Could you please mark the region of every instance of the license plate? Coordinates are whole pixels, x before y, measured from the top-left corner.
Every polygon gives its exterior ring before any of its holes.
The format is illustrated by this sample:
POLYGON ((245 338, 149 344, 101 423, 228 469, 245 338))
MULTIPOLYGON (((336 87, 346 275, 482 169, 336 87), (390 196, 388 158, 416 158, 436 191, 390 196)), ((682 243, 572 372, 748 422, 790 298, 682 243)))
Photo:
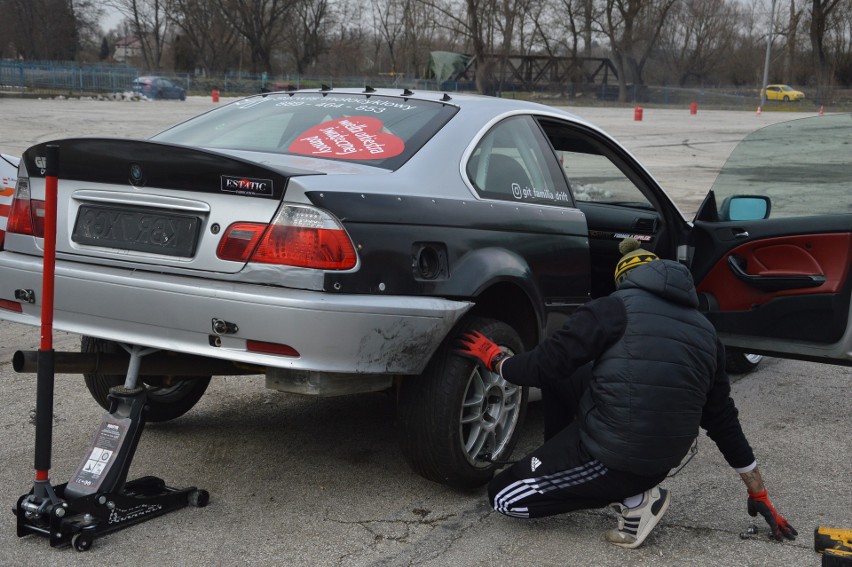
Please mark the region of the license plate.
POLYGON ((92 205, 82 205, 79 210, 72 235, 73 242, 80 244, 182 257, 190 257, 194 254, 201 220, 195 216, 170 213, 155 209, 135 208, 122 208, 92 205))

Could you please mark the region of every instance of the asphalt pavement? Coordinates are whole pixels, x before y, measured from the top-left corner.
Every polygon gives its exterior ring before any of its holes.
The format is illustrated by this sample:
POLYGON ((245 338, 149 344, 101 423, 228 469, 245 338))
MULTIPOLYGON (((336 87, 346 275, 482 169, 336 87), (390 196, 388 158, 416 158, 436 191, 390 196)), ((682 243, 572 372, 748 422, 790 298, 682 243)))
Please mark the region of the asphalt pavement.
MULTIPOLYGON (((35 375, 15 373, 10 362, 15 350, 38 350, 40 330, 4 322, 0 324, 0 394, 4 402, 0 420, 0 503, 8 510, 0 526, 0 565, 128 565, 466 566, 497 565, 528 566, 654 565, 673 566, 818 566, 821 558, 813 551, 813 529, 819 525, 852 528, 852 427, 848 394, 852 380, 850 368, 769 358, 733 386, 743 426, 757 454, 773 503, 801 533, 796 542, 768 541, 765 523, 746 514, 746 488, 705 435, 700 438, 698 453, 682 471, 664 484, 674 495, 669 511, 642 547, 628 551, 605 543, 602 534, 616 523, 609 510, 595 510, 524 522, 490 511, 483 488, 464 493, 424 480, 406 467, 396 441, 393 400, 384 393, 322 399, 285 394, 265 389, 262 377, 216 377, 197 407, 177 421, 146 426, 129 477, 157 475, 173 487, 198 486, 211 492, 209 507, 188 508, 98 539, 88 553, 51 548, 42 537, 17 538, 12 507, 31 488, 33 475, 35 375), (746 540, 738 535, 754 522, 760 533, 746 540)), ((646 164, 686 212, 699 203, 729 151, 746 133, 766 124, 811 114, 700 111, 691 116, 688 109, 645 109, 642 123, 633 120, 632 109, 577 108, 570 109, 612 133, 646 164)), ((216 105, 207 97, 192 97, 186 102, 51 101, 0 99, 0 151, 15 154, 40 141, 79 135, 145 136, 216 105)), ((66 482, 81 459, 102 414, 78 375, 57 375, 51 479, 56 483, 66 482)), ((516 454, 533 449, 541 438, 541 408, 534 403, 529 412, 516 454)), ((57 332, 55 350, 77 350, 79 337, 57 332)))

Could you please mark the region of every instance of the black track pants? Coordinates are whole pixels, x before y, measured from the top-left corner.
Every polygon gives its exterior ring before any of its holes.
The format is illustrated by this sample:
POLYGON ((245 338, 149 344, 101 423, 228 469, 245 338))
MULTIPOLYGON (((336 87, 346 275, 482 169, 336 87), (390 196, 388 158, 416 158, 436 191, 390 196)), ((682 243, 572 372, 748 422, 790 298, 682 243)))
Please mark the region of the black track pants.
POLYGON ((586 452, 580 441, 578 422, 574 420, 579 399, 592 376, 588 364, 558 386, 560 391, 542 391, 545 414, 545 444, 496 476, 488 485, 489 500, 496 511, 510 516, 532 518, 553 515, 580 509, 601 508, 654 487, 666 477, 666 473, 651 477, 609 469, 586 452))

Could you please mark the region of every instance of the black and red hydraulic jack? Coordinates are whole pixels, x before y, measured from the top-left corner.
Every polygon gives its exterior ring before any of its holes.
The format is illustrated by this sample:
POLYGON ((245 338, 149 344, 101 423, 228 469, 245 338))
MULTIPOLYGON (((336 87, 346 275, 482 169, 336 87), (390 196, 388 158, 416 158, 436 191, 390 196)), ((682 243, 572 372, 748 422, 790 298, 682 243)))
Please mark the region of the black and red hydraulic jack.
POLYGON ((91 547, 95 538, 191 505, 203 508, 210 500, 207 491, 193 487, 179 489, 168 487, 162 479, 150 475, 130 482, 126 478, 145 423, 146 388, 137 384, 142 357, 156 350, 135 346, 121 345, 131 356, 124 386, 113 387, 109 392, 110 407, 103 417, 87 451, 69 482, 54 487, 49 480, 51 455, 55 364, 52 337, 54 289, 57 185, 58 181, 58 146, 47 145, 45 228, 41 342, 38 354, 36 407, 35 478, 32 490, 19 498, 14 511, 17 517, 17 535, 21 537, 32 534, 47 536, 52 547, 71 546, 78 551, 86 551, 91 547))

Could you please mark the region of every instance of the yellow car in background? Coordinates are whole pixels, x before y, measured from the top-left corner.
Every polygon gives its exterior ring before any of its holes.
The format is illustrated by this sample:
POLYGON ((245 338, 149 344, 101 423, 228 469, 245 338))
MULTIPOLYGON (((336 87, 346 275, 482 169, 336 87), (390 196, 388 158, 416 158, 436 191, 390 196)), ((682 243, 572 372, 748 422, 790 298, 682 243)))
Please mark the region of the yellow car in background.
POLYGON ((766 90, 766 100, 773 100, 786 102, 803 100, 805 96, 803 92, 794 89, 787 85, 779 84, 767 85, 766 90))

